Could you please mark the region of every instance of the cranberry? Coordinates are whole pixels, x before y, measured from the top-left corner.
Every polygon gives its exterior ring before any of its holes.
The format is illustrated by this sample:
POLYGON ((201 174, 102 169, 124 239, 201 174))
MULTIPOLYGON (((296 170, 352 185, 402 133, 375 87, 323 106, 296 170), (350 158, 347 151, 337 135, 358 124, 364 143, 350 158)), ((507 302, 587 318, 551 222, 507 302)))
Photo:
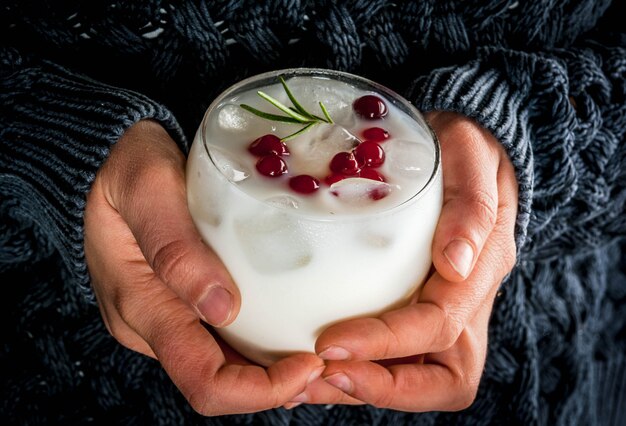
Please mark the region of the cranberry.
POLYGON ((350 176, 351 175, 356 175, 360 170, 361 165, 355 156, 352 152, 339 152, 333 157, 331 161, 330 166, 331 171, 336 173, 350 176))
POLYGON ((283 174, 287 173, 288 169, 286 164, 282 158, 275 154, 270 154, 260 158, 257 162, 256 165, 257 170, 262 174, 269 177, 278 177, 283 174))
POLYGON ((388 186, 383 187, 375 188, 369 192, 369 198, 375 201, 379 200, 385 197, 390 194, 391 190, 388 186))
POLYGON ((335 183, 347 178, 347 176, 342 174, 334 173, 325 178, 325 183, 329 186, 330 186, 335 183))
POLYGON ((383 164, 385 158, 385 154, 383 149, 380 145, 375 142, 369 141, 365 141, 358 145, 354 150, 354 155, 358 162, 366 166, 373 167, 377 167, 383 164))
POLYGON ((248 150, 250 152, 254 155, 259 157, 268 155, 273 153, 280 156, 285 155, 289 155, 288 149, 284 142, 283 142, 275 135, 271 134, 267 134, 256 139, 249 145, 248 150))
POLYGON ((383 142, 390 137, 389 132, 383 128, 377 127, 370 127, 372 128, 365 129, 362 133, 363 139, 367 141, 378 142, 378 143, 383 142))
POLYGON ((382 182, 386 182, 384 176, 374 169, 369 167, 364 167, 359 174, 359 177, 378 181, 382 182))
POLYGON ((384 117, 387 115, 388 111, 387 107, 385 103, 380 97, 373 95, 365 95, 355 100, 353 104, 353 108, 356 113, 367 119, 379 119, 384 117))
POLYGON ((289 186, 295 191, 302 194, 309 194, 318 190, 320 185, 319 180, 309 175, 297 175, 299 176, 292 177, 289 181, 289 186))

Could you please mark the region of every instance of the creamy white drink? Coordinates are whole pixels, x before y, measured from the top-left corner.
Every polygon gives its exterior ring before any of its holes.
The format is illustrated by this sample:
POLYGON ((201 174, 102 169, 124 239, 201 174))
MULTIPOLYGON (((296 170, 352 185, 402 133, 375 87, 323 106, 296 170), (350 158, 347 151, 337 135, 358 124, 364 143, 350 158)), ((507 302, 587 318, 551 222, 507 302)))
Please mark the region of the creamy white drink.
POLYGON ((314 351, 315 340, 324 328, 343 319, 375 315, 406 303, 422 283, 431 265, 431 243, 443 201, 438 143, 418 111, 398 95, 379 85, 349 74, 313 69, 294 69, 260 75, 237 84, 218 97, 208 109, 191 148, 187 168, 188 205, 194 221, 205 241, 218 253, 241 291, 242 307, 234 323, 217 331, 232 347, 250 359, 266 366, 289 353, 314 351), (298 114, 299 107, 314 119, 297 123, 277 121, 254 115, 253 110, 285 117, 291 116, 257 94, 258 90, 298 114), (278 77, 282 76, 291 95, 298 101, 296 108, 278 77), (281 141, 308 126, 306 131, 281 141))

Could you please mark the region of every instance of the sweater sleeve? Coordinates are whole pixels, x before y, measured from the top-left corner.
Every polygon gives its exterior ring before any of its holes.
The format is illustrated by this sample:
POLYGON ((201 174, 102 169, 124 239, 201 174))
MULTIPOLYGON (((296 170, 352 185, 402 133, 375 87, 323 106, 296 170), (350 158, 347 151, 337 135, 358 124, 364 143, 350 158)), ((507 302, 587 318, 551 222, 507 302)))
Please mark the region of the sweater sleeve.
POLYGON ((504 48, 485 48, 478 50, 475 59, 463 65, 437 69, 417 80, 413 85, 412 98, 422 111, 437 110, 456 111, 472 118, 488 129, 501 141, 515 167, 519 186, 519 200, 516 237, 519 260, 544 260, 593 249, 606 244, 623 234, 626 224, 624 209, 626 197, 626 147, 624 141, 626 126, 626 94, 624 76, 626 69, 626 49, 622 46, 607 47, 593 41, 585 41, 574 47, 539 53, 522 52, 504 48))
POLYGON ((130 126, 142 119, 158 120, 168 131, 183 151, 187 151, 187 144, 180 128, 173 116, 165 107, 140 94, 102 84, 49 62, 23 57, 13 49, 0 49, 0 213, 0 271, 15 264, 32 260, 33 252, 57 251, 60 259, 59 269, 69 290, 75 291, 76 297, 86 297, 88 301, 93 301, 84 254, 83 239, 83 215, 87 194, 98 169, 107 158, 110 148, 130 126), (18 237, 19 232, 27 232, 31 237, 18 237), (34 240, 38 249, 31 248, 34 240))

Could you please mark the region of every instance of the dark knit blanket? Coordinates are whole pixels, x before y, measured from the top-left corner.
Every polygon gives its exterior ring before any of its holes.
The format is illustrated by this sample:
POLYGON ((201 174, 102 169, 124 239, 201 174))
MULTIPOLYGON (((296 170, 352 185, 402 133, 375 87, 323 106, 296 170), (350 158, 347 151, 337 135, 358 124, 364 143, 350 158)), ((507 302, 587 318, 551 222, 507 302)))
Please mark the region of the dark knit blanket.
POLYGON ((626 421, 626 41, 617 2, 590 0, 387 1, 383 0, 319 1, 294 0, 142 1, 7 1, 0 5, 0 263, 2 342, 0 352, 0 423, 9 424, 267 424, 271 425, 470 424, 619 425, 626 421), (516 237, 519 261, 498 292, 490 325, 488 358, 475 403, 463 412, 413 414, 368 407, 302 405, 293 410, 276 409, 256 414, 205 418, 194 412, 155 361, 121 347, 106 331, 91 291, 83 251, 83 214, 86 194, 110 148, 130 125, 146 117, 162 122, 184 151, 210 101, 224 88, 247 76, 268 70, 300 66, 326 67, 360 74, 395 89, 423 110, 452 110, 468 115, 490 130, 502 143, 515 166, 520 190, 516 237))

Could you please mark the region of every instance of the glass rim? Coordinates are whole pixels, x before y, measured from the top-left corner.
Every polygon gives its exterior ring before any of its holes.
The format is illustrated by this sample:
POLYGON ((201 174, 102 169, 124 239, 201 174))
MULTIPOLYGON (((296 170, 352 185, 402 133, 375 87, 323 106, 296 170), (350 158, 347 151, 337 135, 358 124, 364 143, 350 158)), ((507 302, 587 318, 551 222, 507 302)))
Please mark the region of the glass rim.
POLYGON ((436 134, 421 112, 410 102, 401 95, 389 88, 369 79, 347 72, 321 68, 301 67, 303 68, 288 68, 275 70, 253 75, 242 80, 230 86, 221 92, 210 104, 204 114, 200 127, 202 145, 211 162, 218 172, 228 183, 245 196, 266 207, 287 214, 293 215, 307 220, 321 222, 333 222, 363 220, 389 215, 404 209, 410 204, 416 202, 425 194, 429 192, 441 170, 441 150, 440 143, 436 134), (418 118, 420 122, 430 134, 434 148, 434 165, 433 170, 427 181, 418 191, 402 202, 389 208, 364 214, 354 213, 334 215, 320 215, 305 213, 296 209, 288 209, 267 202, 256 197, 244 190, 236 183, 229 180, 221 171, 214 159, 208 146, 206 128, 209 116, 226 98, 244 87, 253 83, 267 79, 280 77, 284 76, 286 81, 289 77, 298 76, 325 77, 338 79, 343 82, 348 82, 352 80, 372 87, 374 91, 381 92, 395 102, 399 102, 414 115, 413 119, 418 118))

